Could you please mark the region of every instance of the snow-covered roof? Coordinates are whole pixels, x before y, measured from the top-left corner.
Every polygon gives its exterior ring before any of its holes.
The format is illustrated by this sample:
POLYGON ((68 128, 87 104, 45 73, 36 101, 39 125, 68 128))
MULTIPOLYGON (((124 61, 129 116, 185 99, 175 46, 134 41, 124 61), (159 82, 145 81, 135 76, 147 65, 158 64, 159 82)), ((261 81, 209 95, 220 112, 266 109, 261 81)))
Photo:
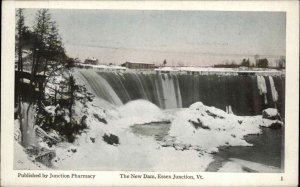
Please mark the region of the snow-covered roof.
POLYGON ((124 67, 123 67, 115 65, 109 65, 111 66, 105 65, 98 65, 84 64, 80 64, 80 66, 91 67, 91 68, 106 69, 116 69, 125 70, 128 68, 124 67))
POLYGON ((128 61, 124 63, 138 64, 143 64, 154 65, 154 63, 144 62, 131 62, 128 61))

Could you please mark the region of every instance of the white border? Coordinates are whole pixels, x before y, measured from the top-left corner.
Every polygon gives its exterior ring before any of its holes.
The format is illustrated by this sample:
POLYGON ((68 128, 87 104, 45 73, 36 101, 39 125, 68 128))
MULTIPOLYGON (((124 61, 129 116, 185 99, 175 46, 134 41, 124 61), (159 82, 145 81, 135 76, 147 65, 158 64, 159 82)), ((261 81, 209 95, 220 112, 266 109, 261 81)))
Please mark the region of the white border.
MULTIPOLYGON (((94 1, 9 1, 2 1, 2 23, 1 27, 2 31, 1 53, 3 54, 1 58, 1 166, 1 186, 68 186, 72 185, 79 186, 109 186, 113 185, 136 186, 170 185, 175 186, 209 186, 213 185, 222 186, 238 186, 242 185, 251 186, 297 186, 298 166, 299 115, 299 53, 299 1, 246 1, 242 2, 238 1, 173 1, 115 1, 102 1, 98 2, 94 1), (286 84, 286 94, 285 161, 285 172, 273 174, 237 173, 213 173, 205 172, 199 173, 205 178, 202 180, 174 180, 120 179, 119 173, 146 173, 144 172, 120 172, 116 171, 110 172, 90 172, 76 171, 77 174, 88 173, 97 175, 95 179, 62 179, 18 178, 16 174, 20 171, 13 170, 13 126, 14 74, 14 56, 15 8, 44 8, 79 9, 125 9, 164 10, 204 10, 227 11, 279 11, 286 12, 287 25, 286 40, 286 59, 287 63, 286 84)), ((36 173, 54 173, 58 174, 62 173, 69 174, 75 171, 28 171, 36 173)), ((193 172, 184 172, 184 174, 189 173, 193 172)))

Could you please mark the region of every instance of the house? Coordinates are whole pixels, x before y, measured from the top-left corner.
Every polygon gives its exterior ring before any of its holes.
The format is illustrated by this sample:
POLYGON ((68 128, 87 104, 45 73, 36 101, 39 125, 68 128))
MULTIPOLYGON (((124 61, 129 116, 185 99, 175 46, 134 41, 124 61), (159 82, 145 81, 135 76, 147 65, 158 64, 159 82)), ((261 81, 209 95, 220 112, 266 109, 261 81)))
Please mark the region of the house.
POLYGON ((131 69, 154 69, 155 67, 156 66, 152 63, 136 62, 127 62, 129 61, 126 62, 122 64, 121 65, 121 66, 131 69))
POLYGON ((98 59, 92 58, 87 58, 86 60, 85 58, 84 64, 98 65, 98 59))

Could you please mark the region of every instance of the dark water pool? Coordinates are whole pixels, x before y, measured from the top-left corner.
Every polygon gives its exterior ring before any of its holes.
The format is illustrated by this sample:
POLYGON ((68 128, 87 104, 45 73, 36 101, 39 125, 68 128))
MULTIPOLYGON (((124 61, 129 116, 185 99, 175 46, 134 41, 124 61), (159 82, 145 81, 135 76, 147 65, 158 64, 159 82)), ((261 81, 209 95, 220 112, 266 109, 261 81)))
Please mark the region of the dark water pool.
POLYGON ((162 141, 163 138, 168 135, 168 133, 170 129, 170 123, 161 122, 161 123, 140 124, 137 124, 131 127, 133 133, 137 135, 149 136, 156 137, 154 138, 158 141, 162 141))
POLYGON ((245 140, 254 145, 250 147, 241 146, 219 147, 219 152, 214 155, 215 161, 211 163, 207 169, 207 171, 212 171, 212 172, 216 171, 226 162, 231 158, 236 158, 258 163, 263 164, 269 166, 273 166, 281 169, 282 173, 284 170, 284 128, 278 129, 274 129, 266 128, 262 127, 262 134, 256 135, 249 135, 245 136, 245 140))

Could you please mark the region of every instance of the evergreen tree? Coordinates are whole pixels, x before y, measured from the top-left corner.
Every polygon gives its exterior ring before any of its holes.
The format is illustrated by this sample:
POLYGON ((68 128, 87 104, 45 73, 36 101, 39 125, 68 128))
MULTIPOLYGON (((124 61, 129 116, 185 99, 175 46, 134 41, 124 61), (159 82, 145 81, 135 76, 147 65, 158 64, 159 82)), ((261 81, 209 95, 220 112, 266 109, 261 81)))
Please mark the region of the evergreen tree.
POLYGON ((164 67, 167 63, 166 59, 164 59, 163 63, 164 67))
POLYGON ((16 38, 16 48, 18 59, 17 64, 19 73, 20 72, 24 71, 23 70, 22 51, 22 49, 24 41, 23 42, 24 37, 25 27, 24 20, 23 9, 18 9, 17 12, 16 32, 17 33, 16 38))
MULTIPOLYGON (((36 21, 33 30, 35 37, 33 52, 34 52, 33 59, 32 72, 32 76, 31 83, 35 79, 37 72, 40 71, 45 75, 49 76, 55 71, 58 66, 66 57, 65 52, 60 35, 59 35, 56 23, 52 19, 48 9, 42 9, 37 12, 36 17, 36 21), (50 68, 47 66, 51 66, 50 68)), ((41 92, 43 92, 48 81, 44 81, 41 92)))
POLYGON ((259 59, 257 65, 257 67, 264 68, 268 68, 268 64, 269 64, 268 60, 265 58, 263 59, 259 59))
POLYGON ((49 37, 50 27, 50 22, 51 18, 48 9, 42 9, 38 11, 36 15, 36 21, 34 26, 33 27, 33 32, 35 36, 35 38, 33 46, 33 58, 31 75, 31 84, 32 84, 34 80, 39 69, 41 68, 42 64, 43 57, 45 57, 45 53, 47 45, 47 38, 49 37))

